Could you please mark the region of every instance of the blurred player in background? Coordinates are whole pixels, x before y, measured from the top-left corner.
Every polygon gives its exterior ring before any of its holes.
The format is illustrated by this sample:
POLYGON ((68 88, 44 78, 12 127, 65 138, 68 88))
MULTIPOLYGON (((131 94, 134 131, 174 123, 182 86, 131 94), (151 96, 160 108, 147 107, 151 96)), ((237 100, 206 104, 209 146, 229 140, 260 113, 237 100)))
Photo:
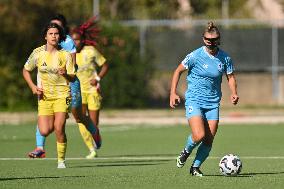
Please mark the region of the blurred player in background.
POLYGON ((190 173, 195 176, 203 176, 203 173, 199 170, 201 165, 209 155, 215 135, 217 131, 219 120, 219 109, 221 97, 222 96, 221 89, 222 76, 224 72, 227 78, 228 84, 231 91, 231 102, 235 105, 238 103, 237 86, 235 77, 233 73, 234 69, 231 58, 222 50, 218 46, 220 43, 220 33, 217 27, 210 21, 203 34, 204 46, 201 47, 187 55, 174 72, 171 84, 170 101, 170 105, 173 109, 180 101, 180 97, 177 95, 176 90, 181 73, 188 69, 187 81, 188 83, 188 88, 185 94, 185 102, 186 116, 192 133, 188 138, 184 149, 177 158, 177 167, 182 168, 192 151, 195 147, 199 145, 196 156, 190 169, 190 173))
MULTIPOLYGON (((96 132, 96 128, 88 117, 82 114, 82 101, 80 87, 80 82, 76 76, 74 81, 70 83, 72 100, 71 101, 71 110, 74 117, 77 123, 78 123, 79 129, 85 143, 88 147, 91 152, 86 158, 93 158, 95 157, 94 153, 96 148, 100 148, 101 144, 101 139, 99 133, 100 132, 96 132)), ((64 41, 60 42, 60 46, 65 50, 71 53, 72 58, 75 63, 76 61, 76 48, 74 43, 72 39, 68 34, 70 29, 67 26, 67 22, 65 17, 61 14, 57 14, 51 18, 50 22, 55 23, 62 27, 66 36, 64 41)), ((41 135, 37 127, 36 136, 36 146, 35 150, 29 153, 29 157, 34 158, 45 158, 45 152, 44 148, 45 144, 45 137, 41 135)))
POLYGON ((67 140, 65 132, 65 125, 67 112, 70 101, 70 91, 69 82, 75 80, 75 68, 70 54, 59 46, 59 42, 63 41, 65 37, 64 31, 58 24, 50 23, 44 30, 44 36, 46 40, 46 44, 34 50, 28 59, 24 66, 23 73, 24 78, 34 94, 38 95, 38 129, 43 136, 47 136, 54 131, 56 136, 57 144, 58 168, 66 168, 65 163, 65 156, 67 144, 67 140), (37 86, 32 80, 30 72, 36 68, 38 69, 37 86))
MULTIPOLYGON (((83 113, 84 115, 88 114, 93 122, 93 124, 97 127, 97 131, 99 131, 98 127, 99 121, 99 113, 101 106, 101 102, 102 98, 100 92, 100 82, 106 74, 108 70, 108 65, 104 56, 94 47, 97 45, 97 41, 96 41, 99 31, 96 25, 96 17, 93 17, 85 23, 78 27, 74 28, 71 32, 71 36, 75 43, 77 51, 76 56, 76 62, 78 66, 77 75, 79 79, 81 84, 81 88, 83 113), (100 72, 97 72, 97 67, 101 67, 100 72)), ((96 151, 90 153, 96 156, 96 151)))

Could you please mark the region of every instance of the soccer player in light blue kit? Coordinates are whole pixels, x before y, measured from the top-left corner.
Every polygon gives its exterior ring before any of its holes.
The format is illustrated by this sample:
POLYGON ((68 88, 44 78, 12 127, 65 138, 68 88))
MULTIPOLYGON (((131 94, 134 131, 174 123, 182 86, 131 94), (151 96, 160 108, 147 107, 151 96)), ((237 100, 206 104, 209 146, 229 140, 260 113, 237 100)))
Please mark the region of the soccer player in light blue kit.
MULTIPOLYGON (((70 82, 71 94, 72 99, 71 100, 71 110, 74 117, 80 128, 80 124, 84 124, 82 125, 86 127, 85 131, 90 133, 81 133, 85 143, 88 141, 92 146, 93 140, 95 144, 93 148, 99 149, 101 146, 101 138, 97 128, 93 124, 89 117, 82 115, 82 101, 79 78, 75 77, 75 81, 70 82), (89 134, 91 137, 90 139, 89 134)), ((74 42, 70 36, 68 35, 68 31, 67 22, 64 16, 60 14, 57 14, 51 18, 50 22, 61 26, 66 34, 66 39, 60 43, 61 48, 62 48, 70 53, 74 62, 76 61, 76 47, 74 42)), ((45 152, 44 148, 45 144, 45 137, 41 135, 37 125, 36 134, 36 147, 33 151, 28 153, 28 156, 32 158, 45 158, 45 152)), ((90 158, 94 158, 92 154, 90 158)))
POLYGON ((222 50, 218 48, 220 41, 220 33, 217 27, 210 21, 203 34, 203 40, 205 45, 188 54, 174 72, 171 85, 170 100, 170 105, 173 109, 180 101, 180 97, 176 94, 176 90, 181 73, 188 69, 187 81, 188 83, 188 88, 185 94, 185 103, 186 115, 191 131, 191 135, 188 136, 185 147, 177 158, 177 167, 182 168, 185 164, 187 159, 194 148, 198 146, 196 156, 190 169, 190 173, 194 176, 203 176, 203 173, 199 170, 201 165, 209 155, 215 135, 217 131, 219 120, 219 107, 222 94, 221 89, 222 75, 225 73, 231 93, 231 100, 232 104, 237 105, 239 98, 237 92, 237 86, 235 77, 233 73, 234 69, 231 58, 222 50))

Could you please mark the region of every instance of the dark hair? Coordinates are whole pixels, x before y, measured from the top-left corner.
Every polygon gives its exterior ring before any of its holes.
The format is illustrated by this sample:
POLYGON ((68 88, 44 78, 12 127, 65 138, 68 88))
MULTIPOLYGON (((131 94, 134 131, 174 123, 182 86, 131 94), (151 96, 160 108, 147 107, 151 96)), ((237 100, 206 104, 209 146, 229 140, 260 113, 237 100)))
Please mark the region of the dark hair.
POLYGON ((59 43, 65 40, 66 38, 66 36, 63 30, 64 29, 57 24, 55 23, 48 23, 45 27, 43 31, 43 36, 45 37, 47 33, 50 28, 57 28, 59 32, 59 43))
POLYGON ((209 33, 214 33, 218 34, 219 38, 220 37, 220 33, 218 27, 217 29, 217 25, 216 27, 212 21, 211 21, 209 22, 208 23, 208 24, 204 31, 203 35, 204 37, 204 34, 208 32, 209 33))
POLYGON ((66 35, 67 34, 69 33, 69 27, 67 25, 67 21, 64 15, 60 14, 57 14, 55 15, 52 17, 51 16, 50 22, 54 20, 57 20, 61 22, 62 24, 62 26, 66 35))
POLYGON ((75 33, 81 36, 82 41, 83 45, 88 45, 95 46, 97 45, 97 41, 100 30, 98 27, 97 21, 97 17, 95 16, 94 16, 81 25, 75 28, 71 31, 71 34, 73 34, 75 33))

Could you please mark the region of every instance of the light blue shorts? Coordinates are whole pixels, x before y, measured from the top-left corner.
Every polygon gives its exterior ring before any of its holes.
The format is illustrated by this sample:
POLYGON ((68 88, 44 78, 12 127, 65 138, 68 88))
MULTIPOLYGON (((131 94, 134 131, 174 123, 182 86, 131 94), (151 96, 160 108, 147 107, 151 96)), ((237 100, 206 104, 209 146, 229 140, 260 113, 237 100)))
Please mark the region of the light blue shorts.
POLYGON ((81 106, 82 106, 82 99, 80 87, 80 82, 78 78, 76 77, 75 81, 74 82, 70 82, 71 94, 72 99, 71 100, 71 107, 73 108, 77 108, 81 106))
POLYGON ((196 105, 186 105, 185 107, 186 111, 186 115, 187 119, 189 119, 194 116, 200 116, 207 120, 219 120, 219 107, 208 109, 206 108, 202 108, 196 105))

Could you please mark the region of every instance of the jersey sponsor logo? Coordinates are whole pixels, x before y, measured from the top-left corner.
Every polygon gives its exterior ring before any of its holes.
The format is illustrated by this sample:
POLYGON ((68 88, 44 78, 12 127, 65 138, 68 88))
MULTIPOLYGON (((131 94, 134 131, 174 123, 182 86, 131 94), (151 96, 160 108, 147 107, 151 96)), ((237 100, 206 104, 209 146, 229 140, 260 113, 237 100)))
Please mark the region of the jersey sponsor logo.
POLYGON ((58 69, 54 68, 43 67, 45 68, 41 68, 40 67, 39 72, 43 73, 47 73, 56 74, 58 73, 58 69))
POLYGON ((91 69, 91 68, 93 65, 93 63, 90 63, 79 67, 78 68, 77 72, 81 72, 91 69))
POLYGON ((46 62, 45 62, 40 66, 47 66, 46 62))
POLYGON ((203 64, 203 68, 206 69, 208 69, 208 64, 203 64))

